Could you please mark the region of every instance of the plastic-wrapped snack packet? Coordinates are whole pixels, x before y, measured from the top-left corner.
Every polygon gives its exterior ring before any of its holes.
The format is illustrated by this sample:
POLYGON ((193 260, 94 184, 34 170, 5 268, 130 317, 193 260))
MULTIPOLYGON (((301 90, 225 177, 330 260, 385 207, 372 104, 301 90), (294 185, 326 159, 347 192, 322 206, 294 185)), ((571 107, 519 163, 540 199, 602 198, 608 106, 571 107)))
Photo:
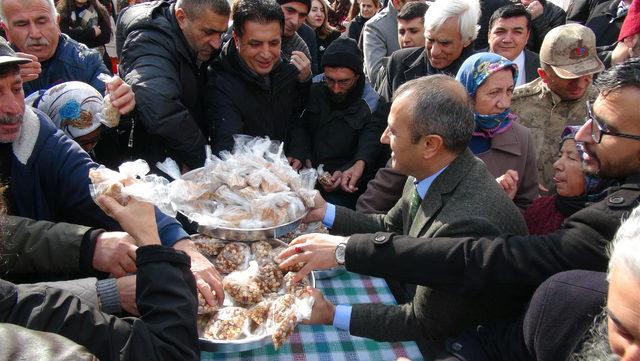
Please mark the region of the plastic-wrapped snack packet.
POLYGON ((272 299, 266 299, 249 308, 247 311, 249 319, 249 322, 245 323, 246 328, 245 328, 244 332, 248 337, 255 336, 260 336, 266 334, 267 331, 266 326, 272 302, 272 299))
POLYGON ((278 292, 282 286, 284 282, 284 274, 276 264, 272 262, 268 263, 263 263, 259 266, 259 270, 258 274, 255 279, 261 290, 263 294, 268 293, 278 292))
POLYGON ((204 337, 209 339, 218 340, 232 340, 237 339, 242 335, 243 329, 243 325, 247 319, 247 312, 244 308, 236 307, 227 307, 218 311, 207 323, 204 330, 204 337))
POLYGON ((323 186, 329 187, 333 185, 331 181, 332 176, 331 173, 324 171, 323 166, 324 168, 324 164, 320 164, 318 167, 317 172, 318 176, 317 181, 323 186))
POLYGON ((273 345, 276 350, 280 348, 289 338, 293 332, 297 324, 297 317, 294 311, 292 309, 289 313, 280 323, 276 324, 275 330, 273 331, 272 338, 273 345))
POLYGON ((217 270, 222 273, 228 274, 237 270, 244 266, 246 261, 249 259, 249 247, 242 243, 236 242, 232 242, 225 245, 220 252, 217 257, 214 264, 217 270))
MULTIPOLYGON (((117 108, 114 107, 111 102, 111 97, 109 93, 104 96, 103 103, 102 120, 105 125, 111 128, 115 127, 119 124, 120 120, 120 114, 117 108)), ((105 74, 99 74, 97 78, 105 83, 105 85, 113 81, 115 76, 111 77, 105 74)))
POLYGON ((199 313, 196 318, 198 334, 199 337, 204 337, 204 331, 207 324, 211 318, 213 314, 204 314, 200 315, 199 313))
POLYGON ((223 280, 223 287, 226 293, 238 304, 245 306, 249 306, 257 303, 261 301, 263 297, 263 292, 257 281, 258 267, 256 263, 252 261, 246 270, 233 272, 226 276, 223 280))
POLYGON ((307 208, 313 208, 315 204, 315 200, 314 199, 317 193, 317 192, 314 188, 316 183, 317 173, 315 169, 310 168, 300 171, 300 181, 296 188, 292 186, 292 190, 301 198, 307 208))
POLYGON ((294 273, 290 272, 285 275, 283 279, 285 291, 288 294, 290 294, 296 297, 301 297, 307 294, 306 289, 310 284, 307 278, 303 278, 300 282, 293 282, 294 273))
POLYGON ((278 349, 288 339, 295 328, 296 324, 304 319, 309 319, 312 312, 314 299, 306 292, 298 297, 288 294, 281 297, 277 300, 273 302, 270 312, 269 321, 267 327, 272 333, 272 340, 274 344, 274 348, 278 349))
POLYGON ((214 257, 219 255, 219 254, 226 244, 225 242, 219 239, 199 235, 197 236, 192 236, 191 240, 192 240, 198 251, 206 257, 214 257))
POLYGON ((198 300, 198 309, 197 314, 200 315, 208 314, 212 314, 218 311, 219 309, 218 305, 213 306, 209 305, 206 301, 202 295, 198 290, 197 294, 198 300))
POLYGON ((254 242, 250 244, 251 251, 254 256, 254 258, 259 259, 257 258, 269 257, 271 252, 273 248, 268 242, 264 241, 257 241, 259 242, 254 242))

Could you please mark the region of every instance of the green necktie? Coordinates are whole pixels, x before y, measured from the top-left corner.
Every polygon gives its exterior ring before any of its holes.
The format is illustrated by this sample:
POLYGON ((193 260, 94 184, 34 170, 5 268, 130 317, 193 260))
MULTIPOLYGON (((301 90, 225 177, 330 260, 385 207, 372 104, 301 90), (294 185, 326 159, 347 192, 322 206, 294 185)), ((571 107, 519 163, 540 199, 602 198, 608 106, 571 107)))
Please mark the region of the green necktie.
POLYGON ((414 187, 411 197, 410 203, 409 214, 409 218, 411 222, 412 223, 416 215, 422 201, 422 200, 418 192, 416 187, 414 187))

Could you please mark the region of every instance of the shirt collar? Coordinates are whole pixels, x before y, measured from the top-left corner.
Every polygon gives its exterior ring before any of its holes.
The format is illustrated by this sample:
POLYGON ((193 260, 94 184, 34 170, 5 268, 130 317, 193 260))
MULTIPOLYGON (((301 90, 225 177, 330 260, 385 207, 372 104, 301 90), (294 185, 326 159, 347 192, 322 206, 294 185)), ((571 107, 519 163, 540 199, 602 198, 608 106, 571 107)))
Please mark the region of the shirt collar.
POLYGON ((425 196, 433 182, 448 166, 449 165, 447 165, 435 173, 428 177, 420 181, 414 180, 414 184, 421 199, 424 199, 425 196))
POLYGON ((516 86, 518 86, 526 83, 525 76, 525 53, 523 49, 519 55, 518 55, 514 61, 514 63, 516 63, 518 67, 518 76, 516 86))

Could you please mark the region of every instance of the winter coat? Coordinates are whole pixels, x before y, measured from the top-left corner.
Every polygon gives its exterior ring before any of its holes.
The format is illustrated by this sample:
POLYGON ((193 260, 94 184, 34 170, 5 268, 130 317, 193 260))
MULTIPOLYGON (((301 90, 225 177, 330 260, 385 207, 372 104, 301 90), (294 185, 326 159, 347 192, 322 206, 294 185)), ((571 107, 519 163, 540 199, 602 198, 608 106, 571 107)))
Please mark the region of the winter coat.
POLYGON ((310 159, 314 167, 324 163, 326 171, 332 172, 336 170, 344 171, 352 166, 358 160, 363 160, 370 172, 381 150, 380 136, 386 125, 386 117, 378 111, 379 102, 384 102, 362 75, 358 80, 363 82, 361 87, 354 86, 353 92, 358 92, 351 103, 338 108, 331 105, 322 74, 314 78, 310 93, 308 104, 301 118, 300 127, 293 131, 289 154, 302 161, 310 159))
MULTIPOLYGON (((25 111, 20 136, 13 142, 11 158, 11 173, 8 196, 12 199, 16 215, 38 220, 59 221, 98 227, 113 230, 119 230, 120 226, 100 209, 91 197, 90 190, 89 170, 98 167, 74 140, 69 138, 59 129, 40 111, 27 107, 25 111)), ((187 237, 187 235, 176 220, 167 216, 156 209, 156 220, 160 237, 164 245, 172 246, 177 241, 187 237)))
POLYGON ((299 120, 300 115, 307 99, 310 80, 304 84, 297 80, 298 70, 293 64, 281 61, 274 66, 267 80, 251 71, 241 59, 236 49, 234 40, 230 40, 223 48, 220 63, 212 69, 206 97, 206 118, 212 134, 212 150, 214 154, 233 148, 233 134, 243 134, 254 136, 267 136, 274 140, 283 141, 287 147, 291 130, 299 120))
POLYGON ((136 252, 137 280, 136 301, 143 318, 118 318, 101 312, 94 307, 83 303, 80 299, 63 290, 40 285, 16 285, 0 279, 0 322, 18 325, 34 330, 56 333, 84 347, 101 360, 198 360, 200 356, 196 325, 197 299, 194 279, 190 271, 190 259, 185 254, 157 245, 139 247, 136 252))
POLYGON ((144 159, 152 165, 169 157, 191 169, 203 166, 205 157, 205 147, 208 135, 203 112, 204 88, 206 84, 206 64, 198 65, 196 55, 184 37, 177 23, 174 13, 175 3, 167 1, 159 1, 129 7, 121 12, 116 31, 117 54, 121 61, 119 70, 122 77, 132 88, 136 96, 136 118, 133 133, 133 149, 134 157, 144 159))
POLYGON ((41 62, 41 66, 42 70, 37 79, 24 83, 23 86, 25 97, 36 91, 46 89, 61 83, 71 81, 79 81, 87 83, 92 86, 102 94, 105 93, 106 87, 103 81, 98 79, 98 75, 103 74, 111 75, 110 71, 106 67, 99 52, 89 48, 85 45, 77 42, 65 34, 61 34, 59 38, 59 43, 53 56, 48 60, 41 62))

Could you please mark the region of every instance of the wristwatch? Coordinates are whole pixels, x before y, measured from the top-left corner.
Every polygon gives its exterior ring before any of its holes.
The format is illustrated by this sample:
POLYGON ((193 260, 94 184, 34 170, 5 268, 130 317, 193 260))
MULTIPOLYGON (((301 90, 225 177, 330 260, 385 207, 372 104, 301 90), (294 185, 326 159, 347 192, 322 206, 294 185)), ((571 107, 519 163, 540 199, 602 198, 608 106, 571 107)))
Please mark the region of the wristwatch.
POLYGON ((338 265, 344 265, 345 261, 345 257, 347 241, 338 244, 335 249, 335 258, 338 265))

